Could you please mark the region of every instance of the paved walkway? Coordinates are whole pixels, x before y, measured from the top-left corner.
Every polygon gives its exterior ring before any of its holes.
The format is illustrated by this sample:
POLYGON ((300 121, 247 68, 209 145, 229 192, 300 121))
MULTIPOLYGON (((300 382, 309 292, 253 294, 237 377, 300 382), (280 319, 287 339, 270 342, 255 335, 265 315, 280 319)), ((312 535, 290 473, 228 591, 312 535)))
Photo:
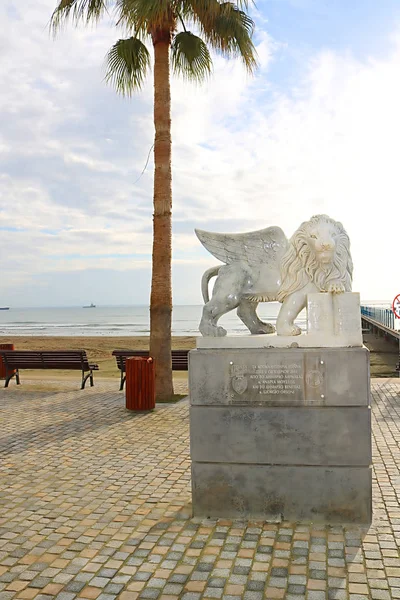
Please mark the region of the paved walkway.
POLYGON ((131 414, 124 409, 124 395, 115 390, 115 384, 97 382, 95 388, 82 391, 29 391, 28 386, 0 391, 0 600, 19 598, 43 600, 120 599, 196 600, 203 598, 233 600, 257 600, 283 598, 288 600, 375 599, 400 598, 400 512, 398 495, 400 491, 400 380, 375 380, 373 416, 374 446, 374 524, 368 529, 305 525, 289 522, 277 523, 191 519, 188 402, 160 406, 151 414, 131 414))

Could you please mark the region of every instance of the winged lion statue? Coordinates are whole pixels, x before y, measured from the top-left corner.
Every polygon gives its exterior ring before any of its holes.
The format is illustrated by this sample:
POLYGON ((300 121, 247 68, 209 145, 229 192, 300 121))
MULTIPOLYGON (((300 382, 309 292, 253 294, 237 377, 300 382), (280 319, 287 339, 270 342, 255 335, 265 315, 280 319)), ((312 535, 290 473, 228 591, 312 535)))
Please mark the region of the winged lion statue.
POLYGON ((252 334, 266 334, 275 332, 274 326, 259 319, 256 309, 260 302, 278 301, 282 303, 276 325, 276 334, 287 336, 299 335, 301 331, 294 321, 302 309, 306 306, 308 294, 318 292, 342 293, 351 291, 353 267, 350 252, 349 238, 342 224, 325 215, 316 215, 301 225, 289 240, 280 227, 273 226, 257 231, 240 234, 214 233, 196 229, 196 235, 207 250, 224 264, 207 269, 202 278, 202 293, 205 304, 199 328, 202 336, 224 336, 228 332, 217 323, 220 317, 236 308, 238 316, 252 334), (216 277, 211 299, 208 290, 210 278, 216 277))

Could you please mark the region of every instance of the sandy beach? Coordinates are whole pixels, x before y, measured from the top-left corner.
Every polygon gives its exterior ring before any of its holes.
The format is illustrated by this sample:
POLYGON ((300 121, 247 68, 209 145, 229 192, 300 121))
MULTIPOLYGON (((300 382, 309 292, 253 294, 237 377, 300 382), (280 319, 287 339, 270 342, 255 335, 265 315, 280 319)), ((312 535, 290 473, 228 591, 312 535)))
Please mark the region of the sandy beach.
MULTIPOLYGON (((89 361, 97 363, 101 369, 96 374, 96 378, 118 378, 119 374, 115 359, 112 355, 114 349, 149 349, 149 336, 110 337, 102 336, 85 337, 21 336, 10 337, 4 336, 0 338, 0 344, 7 343, 13 343, 16 349, 37 350, 84 349, 87 353, 89 361)), ((387 342, 383 339, 371 334, 364 334, 364 341, 370 351, 371 377, 396 377, 395 365, 398 361, 399 352, 397 346, 387 342)), ((29 378, 42 379, 73 378, 77 375, 70 371, 29 371, 29 378)), ((175 349, 190 349, 195 348, 197 338, 188 336, 173 336, 171 346, 175 349)), ((180 378, 187 378, 187 372, 176 372, 173 377, 180 378)))
MULTIPOLYGON (((109 337, 98 336, 84 337, 21 336, 10 337, 2 336, 0 340, 0 344, 13 343, 16 350, 76 350, 85 349, 90 362, 98 363, 100 369, 95 375, 96 379, 100 377, 114 377, 119 378, 120 374, 117 368, 115 358, 111 355, 114 349, 149 349, 149 336, 109 337)), ((41 371, 29 371, 29 377, 44 379, 63 377, 76 378, 76 374, 72 371, 41 371)), ((195 347, 195 337, 172 337, 172 349, 190 349, 195 347)), ((178 372, 177 377, 187 377, 187 372, 178 372)))

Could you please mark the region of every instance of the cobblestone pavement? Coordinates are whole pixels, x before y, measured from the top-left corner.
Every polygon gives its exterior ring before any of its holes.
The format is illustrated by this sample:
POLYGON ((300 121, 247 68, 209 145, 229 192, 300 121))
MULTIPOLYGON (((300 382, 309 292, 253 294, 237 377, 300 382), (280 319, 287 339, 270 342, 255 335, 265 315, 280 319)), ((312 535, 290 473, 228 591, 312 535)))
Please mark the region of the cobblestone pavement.
POLYGON ((371 528, 317 526, 286 522, 279 523, 192 519, 190 501, 190 468, 187 400, 174 405, 161 405, 151 414, 133 414, 124 409, 124 395, 115 390, 115 384, 100 382, 92 390, 29 391, 22 386, 0 391, 0 600, 19 598, 43 600, 99 600, 172 599, 197 600, 201 598, 233 600, 255 600, 284 598, 288 600, 351 600, 400 598, 400 512, 398 498, 400 491, 400 382, 396 380, 374 380, 373 432, 374 484, 374 522, 371 528))

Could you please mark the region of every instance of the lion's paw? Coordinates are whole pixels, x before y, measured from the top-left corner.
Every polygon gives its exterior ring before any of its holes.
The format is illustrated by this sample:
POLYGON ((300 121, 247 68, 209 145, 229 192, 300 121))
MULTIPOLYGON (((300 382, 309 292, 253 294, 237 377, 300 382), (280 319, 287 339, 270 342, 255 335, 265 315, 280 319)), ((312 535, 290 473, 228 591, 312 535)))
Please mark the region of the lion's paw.
POLYGON ((215 335, 218 337, 222 337, 227 335, 227 331, 223 327, 219 326, 217 328, 217 333, 215 335))
POLYGON ((341 283, 331 283, 328 288, 328 292, 336 294, 344 293, 345 292, 345 288, 343 284, 341 283))
POLYGON ((221 337, 226 336, 227 332, 224 328, 220 326, 216 326, 211 323, 202 321, 200 324, 199 329, 201 334, 205 337, 221 337))
POLYGON ((255 330, 251 331, 252 334, 270 334, 275 333, 275 328, 272 324, 266 323, 261 324, 263 325, 258 326, 255 330))
POLYGON ((296 336, 301 334, 301 330, 298 326, 294 324, 290 325, 291 324, 286 324, 277 328, 277 335, 282 336, 296 336))

